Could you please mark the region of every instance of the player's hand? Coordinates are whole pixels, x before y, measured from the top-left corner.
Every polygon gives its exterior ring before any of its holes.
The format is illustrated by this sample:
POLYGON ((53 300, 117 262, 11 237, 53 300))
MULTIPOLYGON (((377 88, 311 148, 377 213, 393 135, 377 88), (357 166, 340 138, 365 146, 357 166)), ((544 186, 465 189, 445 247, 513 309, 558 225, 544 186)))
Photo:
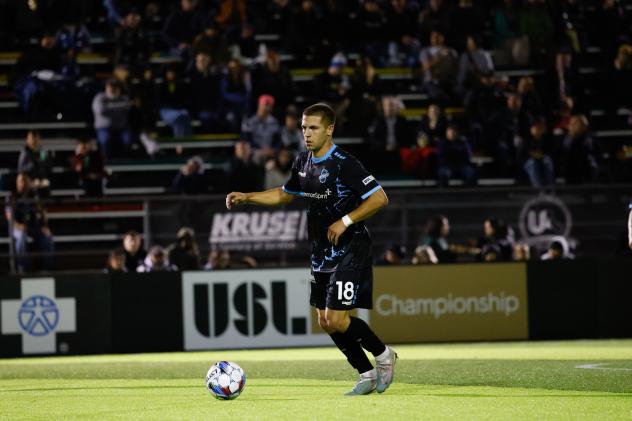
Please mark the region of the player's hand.
POLYGON ((330 243, 334 245, 338 245, 339 237, 345 232, 347 228, 342 221, 343 220, 338 220, 328 227, 327 237, 330 243))
POLYGON ((245 193, 237 192, 232 192, 227 195, 226 200, 226 206, 229 210, 236 206, 246 203, 247 197, 245 193))

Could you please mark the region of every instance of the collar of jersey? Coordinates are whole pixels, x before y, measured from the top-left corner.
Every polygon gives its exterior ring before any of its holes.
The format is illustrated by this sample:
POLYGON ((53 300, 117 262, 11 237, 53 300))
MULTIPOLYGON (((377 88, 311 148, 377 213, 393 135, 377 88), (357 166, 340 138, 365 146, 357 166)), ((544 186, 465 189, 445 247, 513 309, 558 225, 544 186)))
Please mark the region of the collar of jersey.
POLYGON ((311 158, 313 163, 319 163, 329 158, 330 156, 336 148, 337 146, 336 144, 332 144, 334 145, 328 150, 324 156, 320 157, 314 157, 312 152, 312 154, 311 158))

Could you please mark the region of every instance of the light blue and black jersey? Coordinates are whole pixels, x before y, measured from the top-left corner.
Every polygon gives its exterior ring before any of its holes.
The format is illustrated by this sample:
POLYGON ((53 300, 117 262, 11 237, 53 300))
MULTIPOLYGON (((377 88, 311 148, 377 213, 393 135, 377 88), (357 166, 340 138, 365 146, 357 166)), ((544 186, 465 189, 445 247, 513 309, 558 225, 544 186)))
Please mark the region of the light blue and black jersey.
POLYGON ((285 192, 308 199, 308 234, 311 245, 312 270, 316 272, 332 272, 337 270, 354 269, 371 264, 370 258, 371 250, 369 233, 363 222, 354 223, 342 235, 337 246, 333 246, 327 239, 327 230, 330 225, 355 209, 367 198, 382 188, 355 157, 334 145, 320 158, 313 157, 311 152, 303 152, 298 155, 293 164, 290 178, 282 188, 285 192))

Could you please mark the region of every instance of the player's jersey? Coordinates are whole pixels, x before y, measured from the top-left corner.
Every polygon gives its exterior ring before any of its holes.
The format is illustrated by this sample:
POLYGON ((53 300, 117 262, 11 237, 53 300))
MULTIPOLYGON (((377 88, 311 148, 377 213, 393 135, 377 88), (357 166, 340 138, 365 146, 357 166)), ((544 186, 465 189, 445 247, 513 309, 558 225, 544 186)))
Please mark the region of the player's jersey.
POLYGON ((342 234, 336 247, 327 240, 327 232, 330 225, 358 207, 362 201, 382 188, 356 158, 334 145, 322 158, 313 157, 311 152, 300 152, 293 164, 290 178, 283 187, 284 192, 308 199, 308 236, 311 243, 312 270, 316 272, 332 272, 337 270, 356 269, 370 265, 371 250, 369 233, 363 222, 354 223, 342 234))

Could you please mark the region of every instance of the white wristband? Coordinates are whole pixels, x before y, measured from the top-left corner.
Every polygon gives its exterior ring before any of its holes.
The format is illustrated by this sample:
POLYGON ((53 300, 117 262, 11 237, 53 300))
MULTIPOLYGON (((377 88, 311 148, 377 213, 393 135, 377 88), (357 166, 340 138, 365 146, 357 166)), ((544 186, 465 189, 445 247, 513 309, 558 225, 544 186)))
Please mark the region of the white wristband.
POLYGON ((348 214, 344 216, 343 215, 342 220, 343 224, 347 227, 348 227, 354 223, 351 219, 348 214))

